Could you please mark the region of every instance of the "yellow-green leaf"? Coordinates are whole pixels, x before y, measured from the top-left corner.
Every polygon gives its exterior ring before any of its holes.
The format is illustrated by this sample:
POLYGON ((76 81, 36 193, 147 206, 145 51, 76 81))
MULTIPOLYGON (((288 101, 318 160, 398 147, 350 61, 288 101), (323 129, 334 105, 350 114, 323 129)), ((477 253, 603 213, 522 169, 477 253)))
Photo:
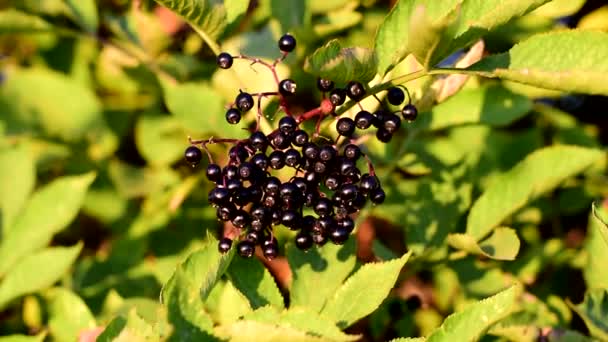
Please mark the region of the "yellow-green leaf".
POLYGON ((520 242, 514 230, 510 228, 500 227, 495 229, 490 237, 478 243, 473 237, 467 234, 449 234, 447 241, 453 247, 473 254, 482 255, 492 259, 501 260, 514 260, 518 253, 520 246, 520 242))

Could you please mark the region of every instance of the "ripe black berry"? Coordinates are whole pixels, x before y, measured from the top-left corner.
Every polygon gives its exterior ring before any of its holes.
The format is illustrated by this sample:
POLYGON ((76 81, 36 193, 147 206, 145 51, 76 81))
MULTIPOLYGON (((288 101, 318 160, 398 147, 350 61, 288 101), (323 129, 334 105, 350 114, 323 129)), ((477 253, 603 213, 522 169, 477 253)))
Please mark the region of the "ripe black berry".
POLYGON ((404 93, 402 89, 398 87, 393 87, 388 90, 387 97, 389 103, 393 105, 401 105, 404 101, 405 97, 404 93))
POLYGON ((325 145, 320 148, 319 153, 319 159, 324 162, 326 162, 330 161, 336 157, 337 153, 337 152, 334 147, 333 147, 329 145, 325 145))
POLYGON ((245 92, 240 92, 237 96, 235 100, 235 103, 238 109, 242 112, 246 112, 250 110, 252 108, 254 104, 254 100, 252 96, 249 93, 245 92))
POLYGON ((284 133, 287 134, 293 133, 297 127, 297 123, 295 119, 291 116, 285 116, 279 120, 279 130, 284 133))
POLYGON ((364 110, 363 110, 359 112, 358 112, 355 117, 355 123, 357 128, 361 129, 365 129, 369 128, 372 124, 374 120, 374 115, 364 110))
POLYGON ((241 163, 245 161, 249 156, 249 153, 245 147, 241 145, 234 145, 229 151, 229 158, 234 161, 241 163))
POLYGON ((230 193, 228 189, 221 187, 215 187, 209 192, 208 197, 208 201, 213 204, 216 205, 222 205, 230 202, 228 202, 230 198, 230 193))
POLYGON ((239 228, 243 228, 248 224, 250 220, 249 216, 246 211, 242 210, 237 210, 233 219, 232 218, 232 222, 235 226, 239 228))
POLYGON ((296 46, 296 40, 293 36, 289 34, 285 34, 279 39, 278 44, 279 49, 283 52, 290 52, 294 50, 296 46))
POLYGON ((353 219, 348 216, 345 216, 345 217, 341 219, 338 221, 338 225, 345 229, 349 234, 353 231, 355 227, 355 223, 353 219))
POLYGON ((383 124, 383 128, 388 132, 392 134, 397 131, 400 127, 401 123, 401 119, 396 115, 394 114, 390 114, 384 118, 383 124))
POLYGON ((325 92, 331 91, 334 87, 334 82, 330 80, 322 78, 318 78, 317 81, 317 87, 320 91, 325 92))
POLYGON ((229 221, 233 219, 237 209, 235 205, 231 203, 228 203, 223 206, 218 207, 216 211, 216 215, 219 220, 224 221, 229 221))
POLYGON ((378 188, 370 192, 369 197, 373 204, 380 204, 384 202, 386 195, 383 189, 382 188, 378 188))
POLYGON ((255 249, 255 245, 253 242, 246 240, 242 240, 237 244, 237 248, 238 254, 242 257, 246 258, 250 258, 253 256, 255 249))
POLYGON ((346 158, 356 160, 361 156, 361 152, 360 148, 356 145, 352 144, 347 144, 349 145, 345 146, 343 154, 346 158))
POLYGON ((341 105, 345 102, 346 98, 346 90, 340 88, 336 88, 331 91, 329 97, 330 102, 335 106, 337 106, 341 105))
POLYGON ((355 101, 358 101, 364 97, 366 93, 366 91, 363 85, 359 82, 355 81, 352 81, 347 84, 346 89, 346 93, 349 98, 355 101))
POLYGON ((288 166, 292 167, 296 167, 299 165, 301 158, 300 153, 296 150, 292 148, 290 148, 285 152, 284 156, 285 164, 288 166))
POLYGON ((280 169, 284 167, 285 163, 285 159, 284 154, 282 151, 276 150, 269 155, 269 159, 270 167, 273 169, 280 169))
POLYGON ((309 138, 307 133, 303 130, 296 130, 294 133, 292 143, 296 146, 301 147, 305 145, 308 141, 309 138))
POLYGON ((220 166, 212 163, 207 166, 206 173, 207 180, 217 183, 221 180, 222 174, 222 170, 220 166))
POLYGON ((266 194, 271 195, 277 195, 279 192, 279 188, 280 190, 281 183, 279 179, 275 177, 268 177, 266 181, 264 186, 264 190, 266 194))
POLYGON ((233 62, 233 58, 229 53, 223 52, 217 56, 217 57, 216 61, 218 66, 223 69, 228 69, 232 66, 233 62))
POLYGON ((218 243, 218 251, 223 254, 228 252, 230 249, 232 245, 232 240, 226 237, 223 237, 218 243))
POLYGON ((404 106, 402 110, 401 111, 402 117, 403 115, 404 120, 410 121, 414 121, 417 117, 418 113, 417 109, 413 104, 409 104, 405 106, 404 106))
POLYGON ((228 109, 225 115, 226 121, 230 124, 237 124, 241 119, 241 115, 240 111, 235 108, 232 108, 228 109))
POLYGON ((228 180, 233 179, 237 179, 238 177, 238 167, 234 165, 228 165, 223 169, 222 173, 224 177, 228 180))
POLYGON ((340 185, 340 180, 338 175, 329 175, 325 180, 325 182, 324 183, 327 188, 332 191, 336 190, 340 185))
POLYGON ((376 136, 379 141, 386 143, 390 142, 390 141, 392 138, 392 133, 388 132, 385 128, 379 128, 376 133, 376 136))
POLYGON ((315 160, 318 158, 319 154, 319 149, 317 145, 313 143, 306 143, 302 148, 303 153, 306 158, 311 160, 315 160))
POLYGON ((316 214, 320 216, 332 215, 333 211, 333 206, 331 200, 327 198, 323 197, 319 198, 313 209, 316 214))
POLYGON ((284 210, 282 213, 281 219, 281 223, 285 226, 293 230, 297 230, 299 227, 301 219, 301 216, 294 210, 284 210))
POLYGON ((271 260, 277 257, 278 255, 279 250, 278 249, 278 245, 274 244, 269 244, 263 247, 263 254, 266 259, 271 260))
POLYGON ((307 250, 311 248, 313 244, 313 239, 309 232, 305 231, 301 231, 296 235, 295 240, 295 244, 298 249, 303 250, 307 250))
POLYGON ((355 123, 352 119, 345 117, 339 119, 336 125, 336 129, 339 134, 343 136, 349 137, 354 133, 355 129, 356 128, 355 123))
POLYGON ((195 146, 189 146, 185 151, 184 155, 186 160, 191 166, 195 166, 199 164, 203 156, 201 150, 195 146))
POLYGON ((279 84, 279 91, 281 95, 286 96, 290 96, 294 94, 295 94, 297 85, 295 81, 291 79, 283 79, 279 84))
POLYGON ((244 180, 248 180, 253 177, 254 177, 255 173, 255 167, 252 163, 248 162, 243 162, 239 167, 239 174, 241 179, 244 180))
POLYGON ((267 137, 264 133, 260 131, 255 131, 257 132, 252 133, 249 139, 250 142, 252 147, 257 150, 261 151, 265 150, 268 146, 269 142, 267 137))
POLYGON ((329 239, 335 244, 339 244, 339 245, 343 244, 347 241, 350 234, 350 232, 346 227, 338 225, 332 230, 330 232, 329 239))
POLYGON ((361 177, 360 186, 360 190, 365 193, 367 193, 374 190, 379 187, 379 183, 378 179, 374 174, 374 176, 367 174, 366 174, 361 177))
POLYGON ((290 146, 291 142, 291 138, 288 134, 281 131, 277 132, 276 132, 272 138, 271 143, 272 144, 274 148, 281 150, 286 148, 290 146))

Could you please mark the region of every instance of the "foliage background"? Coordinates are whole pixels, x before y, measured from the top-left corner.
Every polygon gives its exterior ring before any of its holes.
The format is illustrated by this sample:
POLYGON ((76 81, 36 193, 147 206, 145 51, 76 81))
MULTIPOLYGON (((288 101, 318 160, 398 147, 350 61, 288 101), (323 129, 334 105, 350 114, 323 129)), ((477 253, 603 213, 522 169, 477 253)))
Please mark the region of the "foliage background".
MULTIPOLYGON (((429 340, 535 340, 541 338, 564 341, 608 340, 608 277, 605 266, 608 255, 605 224, 591 215, 591 204, 596 200, 598 217, 608 217, 605 145, 608 140, 607 39, 602 35, 568 40, 568 34, 506 55, 497 55, 537 34, 576 28, 608 32, 608 11, 601 1, 555 1, 504 22, 489 14, 491 31, 483 33, 485 54, 503 57, 485 59, 464 78, 429 75, 406 83, 422 115, 387 147, 370 141, 366 145, 389 193, 385 205, 367 209, 359 215, 357 236, 342 248, 329 246, 300 255, 289 248, 290 232, 280 234, 282 259, 245 261, 218 256, 212 241, 221 229, 205 199, 209 187, 198 169, 189 168, 181 159, 189 137, 246 137, 245 130, 224 123, 224 107, 241 87, 251 92, 273 89, 272 75, 238 62, 235 71, 216 70, 214 54, 218 49, 265 58, 277 58, 276 39, 284 32, 294 32, 299 46, 278 71, 298 81, 298 95, 291 105, 299 111, 314 107, 320 97, 313 84, 318 73, 338 79, 352 74, 324 69, 327 61, 321 53, 307 63, 306 58, 334 37, 342 47, 376 48, 378 60, 371 61, 368 49, 339 65, 361 64, 347 71, 376 85, 388 70, 391 77, 406 75, 420 67, 410 53, 428 70, 437 65, 447 68, 462 58, 477 60, 471 41, 446 40, 452 14, 429 1, 406 1, 386 19, 384 31, 375 35, 395 2, 367 0, 247 1, 7 0, 0 2, 0 335, 0 341, 91 340, 104 331, 99 340, 200 340, 220 337, 247 340, 291 339, 296 340, 387 340, 399 337, 427 336, 429 340), (514 72, 497 72, 507 55, 511 66, 566 70, 565 78, 524 77, 514 72), (429 16, 404 9, 411 3, 428 3, 429 16), (416 21, 411 32, 399 26, 403 18, 416 21), (159 3, 185 15, 196 30, 159 3), (186 5, 207 4, 191 13, 186 5), (441 48, 434 50, 423 44, 427 39, 441 48), (408 34, 421 38, 406 45, 408 34), (506 81, 477 76, 501 76, 506 81)), ((271 120, 277 103, 270 103, 264 109, 271 120)), ((219 161, 227 155, 221 147, 212 148, 219 161)))

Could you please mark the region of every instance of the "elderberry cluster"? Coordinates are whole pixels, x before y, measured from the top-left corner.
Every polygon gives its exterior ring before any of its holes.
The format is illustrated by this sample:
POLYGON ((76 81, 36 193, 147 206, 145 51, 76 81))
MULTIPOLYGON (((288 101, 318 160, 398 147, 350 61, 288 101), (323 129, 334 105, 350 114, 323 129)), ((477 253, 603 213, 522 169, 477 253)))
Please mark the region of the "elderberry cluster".
MULTIPOLYGON (((226 121, 231 124, 239 123, 243 115, 254 107, 256 96, 258 101, 267 96, 279 96, 284 114, 279 120, 276 129, 267 134, 258 129, 262 113, 258 111, 256 128, 247 139, 214 139, 195 141, 186 149, 185 158, 192 165, 199 164, 203 154, 198 145, 207 151, 207 143, 233 143, 228 153, 229 161, 224 167, 210 161, 206 170, 206 178, 216 185, 208 192, 208 200, 216 209, 217 219, 234 225, 236 233, 220 238, 218 250, 225 253, 232 247, 233 239, 238 239, 237 252, 241 257, 253 257, 256 246, 260 246, 264 256, 270 260, 278 255, 278 243, 273 234, 273 228, 280 224, 296 232, 295 247, 306 251, 314 245, 321 246, 330 241, 335 244, 344 244, 356 226, 351 215, 362 209, 368 201, 377 204, 384 203, 385 193, 370 161, 353 139, 356 129, 365 130, 373 126, 377 128, 376 135, 380 141, 388 142, 401 125, 401 120, 397 113, 382 109, 372 113, 362 110, 354 118, 342 117, 335 119, 335 128, 344 143, 315 139, 319 128, 312 136, 300 127, 301 122, 314 118, 319 121, 336 116, 336 108, 345 103, 346 97, 358 102, 366 96, 366 89, 359 81, 348 82, 345 88, 337 88, 331 80, 319 78, 316 86, 323 94, 323 100, 318 108, 296 116, 287 110, 285 98, 296 93, 296 82, 288 78, 278 82, 276 91, 254 94, 240 91, 226 113, 226 121), (282 180, 272 173, 283 168, 293 169, 293 177, 282 180), (362 172, 358 165, 367 165, 367 172, 362 172)), ((274 72, 274 66, 295 49, 296 39, 287 33, 277 42, 283 56, 272 64, 263 64, 274 72)), ((249 59, 255 63, 261 61, 243 56, 233 56, 225 52, 218 55, 217 63, 220 68, 231 68, 235 58, 249 59)), ((391 105, 401 105, 405 99, 404 91, 398 87, 388 89, 387 100, 391 105)), ((400 110, 404 119, 410 121, 417 117, 416 108, 409 103, 400 110)))

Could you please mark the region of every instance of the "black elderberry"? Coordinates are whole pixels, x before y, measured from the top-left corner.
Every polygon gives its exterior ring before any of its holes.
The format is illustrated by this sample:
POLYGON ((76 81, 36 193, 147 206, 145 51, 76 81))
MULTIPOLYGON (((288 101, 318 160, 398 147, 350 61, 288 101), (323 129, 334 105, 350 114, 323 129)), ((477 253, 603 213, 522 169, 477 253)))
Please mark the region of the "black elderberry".
POLYGON ((389 143, 392 138, 392 133, 391 133, 384 128, 382 127, 383 128, 379 128, 376 133, 376 136, 378 140, 384 143, 389 143))
POLYGON ((325 179, 324 183, 327 188, 332 191, 336 190, 340 185, 340 179, 338 175, 330 175, 325 179))
POLYGON ((333 205, 330 199, 323 197, 319 198, 313 208, 314 212, 318 215, 321 216, 325 216, 333 214, 333 205))
POLYGON ((237 210, 234 217, 231 222, 233 223, 233 225, 239 228, 243 228, 248 224, 250 220, 249 216, 246 211, 242 210, 237 210))
POLYGON ((301 147, 305 145, 308 141, 309 138, 307 133, 303 130, 296 130, 294 133, 292 143, 296 146, 301 147))
POLYGON ((327 238, 326 234, 318 232, 313 232, 312 235, 312 239, 314 243, 315 244, 320 247, 326 244, 327 242, 327 238))
POLYGON ((330 231, 329 238, 334 244, 338 244, 339 245, 343 244, 348 240, 350 233, 345 227, 337 225, 330 231))
POLYGON ((218 243, 218 251, 223 254, 228 252, 230 249, 232 245, 232 240, 226 237, 224 237, 220 239, 218 243))
POLYGON ((246 235, 246 239, 254 244, 258 244, 259 243, 262 236, 262 231, 258 230, 249 230, 246 235))
POLYGON ((358 187, 351 183, 349 184, 343 184, 338 190, 341 197, 343 201, 349 201, 353 199, 357 196, 358 191, 358 187))
POLYGON ((286 165, 292 167, 296 167, 299 165, 301 158, 300 153, 296 150, 292 148, 291 148, 284 152, 284 160, 286 165))
POLYGON ((353 219, 348 216, 346 216, 339 220, 338 221, 338 226, 340 226, 346 230, 349 234, 353 231, 355 227, 355 223, 353 219))
POLYGON ((383 124, 383 128, 388 132, 392 134, 397 131, 400 127, 401 123, 401 120, 397 115, 393 114, 388 114, 384 119, 383 124))
POLYGON ((258 205, 256 205, 251 209, 250 214, 252 218, 261 220, 263 221, 267 219, 269 214, 268 209, 262 206, 258 205))
POLYGON ((297 194, 299 190, 297 186, 295 184, 291 183, 282 183, 279 189, 279 193, 282 198, 288 197, 292 197, 297 196, 297 194))
POLYGON ((350 159, 342 159, 340 164, 339 165, 339 170, 341 175, 346 176, 352 175, 357 169, 355 160, 350 159))
POLYGON ((405 95, 402 89, 398 87, 393 87, 389 89, 388 88, 387 96, 388 102, 393 105, 398 106, 396 105, 400 105, 404 102, 405 98, 405 95))
POLYGON ((294 50, 296 46, 296 39, 291 35, 287 33, 287 34, 284 35, 279 39, 278 44, 279 49, 283 52, 290 52, 294 50))
POLYGON ((291 116, 284 116, 286 117, 282 117, 279 121, 279 126, 278 126, 280 131, 286 134, 290 134, 294 132, 297 127, 297 123, 295 119, 291 116))
POLYGON ((267 207, 272 207, 276 206, 279 202, 278 195, 266 195, 264 198, 263 204, 267 207))
POLYGON ((305 251, 311 248, 313 244, 313 239, 310 233, 306 231, 301 231, 296 235, 295 240, 295 244, 298 249, 305 251))
POLYGON ((234 145, 229 151, 229 158, 234 161, 241 163, 245 161, 249 156, 249 153, 246 148, 241 145, 234 145))
POLYGON ((258 203, 262 198, 263 194, 263 192, 260 186, 256 185, 252 185, 249 189, 248 187, 249 193, 249 198, 250 202, 254 203, 258 203))
POLYGON ((233 179, 237 179, 239 176, 238 167, 234 165, 229 165, 225 166, 222 172, 224 177, 227 180, 233 179))
POLYGON ((322 174, 326 173, 327 169, 328 169, 327 164, 321 161, 316 161, 318 162, 315 162, 313 169, 314 172, 318 174, 322 174))
POLYGON ((281 185, 281 183, 279 179, 275 177, 268 177, 265 182, 264 189, 265 193, 271 195, 275 195, 279 194, 279 190, 281 185))
POLYGON ((251 94, 250 94, 246 92, 240 92, 237 96, 235 100, 235 103, 238 109, 242 112, 246 112, 248 111, 252 108, 254 104, 254 100, 251 94))
POLYGON ((194 146, 189 146, 185 151, 184 155, 187 162, 193 166, 195 166, 199 164, 202 159, 202 153, 200 149, 198 147, 194 146))
POLYGON ((227 188, 229 192, 234 194, 242 188, 242 183, 240 180, 236 179, 228 179, 230 180, 226 180, 226 190, 227 188))
POLYGON ((251 222, 251 230, 261 232, 266 226, 265 222, 259 219, 253 219, 251 222))
POLYGON ((320 232, 324 234, 328 232, 329 232, 335 228, 337 224, 334 218, 330 216, 322 216, 324 217, 319 217, 316 221, 315 225, 313 227, 313 232, 320 232))
POLYGON ((247 258, 251 258, 253 255, 255 251, 255 244, 250 241, 246 240, 242 240, 237 244, 237 248, 238 254, 242 257, 247 258))
POLYGON ((327 162, 332 160, 336 157, 337 153, 337 152, 333 146, 327 145, 325 145, 320 148, 319 153, 319 159, 324 162, 327 162))
POLYGON ((317 192, 308 192, 305 194, 304 205, 308 207, 312 207, 314 203, 316 203, 318 196, 317 192))
POLYGON ((216 61, 218 66, 223 69, 228 69, 232 66, 233 62, 233 58, 229 53, 223 52, 217 56, 217 57, 216 61))
POLYGON ((295 94, 297 86, 295 81, 291 79, 283 79, 279 84, 279 91, 281 95, 286 96, 290 96, 294 94, 295 94))
POLYGON ((366 129, 370 127, 374 121, 374 115, 364 110, 363 110, 359 112, 358 112, 355 117, 355 124, 357 128, 362 129, 366 129))
POLYGON ((360 191, 355 198, 349 202, 350 208, 352 208, 352 212, 356 212, 359 210, 363 209, 366 203, 367 199, 360 191))
POLYGON ((391 113, 383 109, 379 109, 381 110, 377 110, 374 114, 374 119, 372 123, 376 128, 382 128, 384 123, 386 119, 391 113))
POLYGON ((379 183, 378 178, 374 175, 372 175, 366 174, 361 177, 360 186, 360 190, 365 193, 367 193, 376 189, 379 187, 379 183))
POLYGON ((264 172, 267 169, 269 165, 269 161, 267 156, 266 155, 262 153, 258 153, 252 157, 251 162, 264 172))
POLYGON ((208 200, 211 204, 218 205, 223 205, 230 202, 229 201, 230 197, 230 193, 228 189, 221 187, 215 187, 209 192, 208 196, 208 200))
POLYGON ((291 180, 292 185, 293 184, 297 186, 296 187, 303 193, 306 192, 308 188, 308 184, 304 178, 302 177, 296 177, 291 180))
POLYGON ((352 81, 347 84, 346 89, 346 93, 349 98, 355 101, 358 101, 364 97, 366 93, 366 91, 363 85, 359 82, 355 81, 352 81))
POLYGON ((227 203, 223 205, 218 207, 216 211, 216 215, 219 220, 224 221, 229 221, 233 219, 236 212, 236 206, 232 203, 227 203))
POLYGON ((277 209, 271 212, 271 218, 272 224, 277 225, 281 223, 282 215, 282 211, 277 209))
POLYGON ((334 107, 342 105, 345 102, 346 98, 346 90, 339 88, 335 88, 330 92, 329 97, 330 102, 334 105, 334 107))
POLYGON ((370 192, 369 197, 373 204, 380 204, 384 202, 386 195, 383 189, 382 188, 378 188, 370 192))
POLYGON ((326 92, 331 91, 334 87, 334 82, 330 80, 322 78, 318 78, 317 81, 317 88, 322 92, 326 92))
POLYGON ((217 183, 221 180, 222 176, 222 170, 220 166, 216 164, 212 163, 207 166, 206 173, 207 180, 217 183))
POLYGON ((284 210, 282 213, 281 219, 281 223, 285 226, 293 230, 297 230, 299 228, 301 217, 295 210, 288 209, 290 210, 284 210))
POLYGON ((255 166, 252 163, 248 162, 243 162, 239 167, 239 174, 241 179, 244 180, 248 180, 255 176, 256 170, 255 166))
POLYGON ((269 244, 265 246, 263 246, 263 254, 266 259, 271 260, 277 257, 278 255, 279 249, 277 244, 269 244))
POLYGON ((352 144, 347 144, 349 145, 345 146, 343 154, 345 158, 356 160, 361 156, 361 152, 360 148, 356 145, 352 144))
POLYGON ((336 125, 336 129, 339 134, 346 137, 350 137, 354 132, 356 127, 355 122, 351 119, 347 117, 344 117, 339 119, 336 125))
POLYGON ((291 142, 290 136, 286 133, 280 131, 273 135, 271 142, 274 148, 281 150, 286 148, 290 146, 291 142))
POLYGON ((255 149, 259 151, 263 151, 268 147, 269 141, 266 135, 259 131, 255 131, 257 132, 252 133, 249 139, 251 146, 255 149))
POLYGON ((413 121, 417 118, 418 112, 416 107, 412 104, 407 104, 409 105, 405 105, 401 111, 402 117, 403 115, 404 120, 409 121, 413 121))
POLYGON ((302 147, 302 151, 305 158, 312 160, 316 160, 319 156, 319 148, 316 144, 312 143, 307 143, 302 147))
POLYGON ((269 159, 270 167, 273 169, 280 169, 284 167, 285 163, 285 159, 284 154, 283 152, 279 150, 275 150, 269 155, 269 159))
POLYGON ((235 108, 232 108, 228 109, 225 115, 225 117, 226 121, 230 124, 236 124, 240 122, 241 118, 241 114, 239 110, 235 108))

